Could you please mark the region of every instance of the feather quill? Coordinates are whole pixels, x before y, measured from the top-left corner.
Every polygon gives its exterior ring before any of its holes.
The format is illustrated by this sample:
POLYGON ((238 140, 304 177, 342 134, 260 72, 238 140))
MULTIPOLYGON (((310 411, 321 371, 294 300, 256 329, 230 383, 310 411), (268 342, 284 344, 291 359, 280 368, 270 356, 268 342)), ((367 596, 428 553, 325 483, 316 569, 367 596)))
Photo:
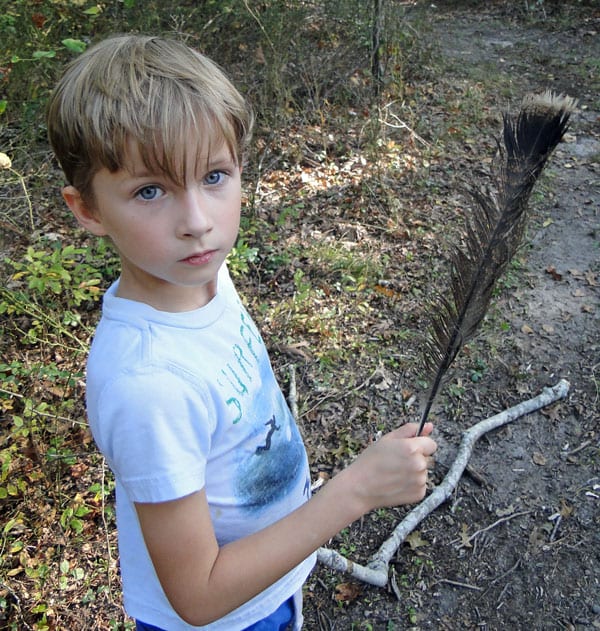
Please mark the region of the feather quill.
POLYGON ((548 92, 526 96, 518 113, 514 118, 504 113, 502 142, 498 142, 499 165, 495 178, 495 190, 470 190, 475 212, 467 219, 464 245, 454 247, 451 257, 449 297, 441 295, 434 301, 431 325, 425 342, 424 355, 426 371, 433 376, 417 433, 420 434, 446 374, 461 348, 473 337, 485 315, 496 283, 520 246, 526 226, 528 200, 535 184, 554 149, 564 135, 576 103, 573 98, 548 92))

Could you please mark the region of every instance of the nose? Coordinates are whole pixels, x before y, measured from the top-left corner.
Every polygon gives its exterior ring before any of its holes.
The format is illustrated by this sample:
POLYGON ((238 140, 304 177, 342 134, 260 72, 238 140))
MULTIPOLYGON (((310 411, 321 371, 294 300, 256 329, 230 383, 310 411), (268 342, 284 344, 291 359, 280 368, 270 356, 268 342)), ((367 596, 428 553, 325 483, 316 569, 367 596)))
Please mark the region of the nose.
POLYGON ((197 237, 201 236, 210 230, 212 226, 207 206, 208 202, 202 194, 202 191, 195 188, 187 188, 181 194, 179 201, 179 218, 178 233, 181 238, 197 237))

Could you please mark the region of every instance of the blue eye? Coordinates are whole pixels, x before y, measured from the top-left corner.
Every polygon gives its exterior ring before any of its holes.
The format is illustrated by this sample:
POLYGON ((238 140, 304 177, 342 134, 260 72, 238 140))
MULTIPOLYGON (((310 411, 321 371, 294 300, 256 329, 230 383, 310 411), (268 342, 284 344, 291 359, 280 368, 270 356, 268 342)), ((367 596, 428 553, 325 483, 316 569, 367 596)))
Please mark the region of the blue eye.
POLYGON ((225 175, 223 171, 211 171, 205 178, 206 184, 211 185, 216 185, 221 183, 225 175))
POLYGON ((156 199, 162 195, 162 190, 160 187, 153 185, 149 185, 143 187, 136 192, 136 197, 144 201, 152 201, 156 199))

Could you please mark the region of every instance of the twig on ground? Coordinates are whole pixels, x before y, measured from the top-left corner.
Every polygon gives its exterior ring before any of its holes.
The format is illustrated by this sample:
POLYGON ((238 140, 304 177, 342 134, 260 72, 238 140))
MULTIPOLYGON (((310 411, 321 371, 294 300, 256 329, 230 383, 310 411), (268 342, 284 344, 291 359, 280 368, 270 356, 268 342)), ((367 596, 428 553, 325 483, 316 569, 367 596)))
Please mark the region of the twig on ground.
POLYGON ((441 579, 435 583, 442 583, 447 584, 458 587, 476 591, 483 591, 483 588, 478 586, 469 584, 462 582, 457 581, 448 579, 441 579))
POLYGON ((565 453, 565 457, 570 457, 578 453, 590 445, 593 442, 590 440, 586 440, 577 447, 572 450, 565 453))
POLYGON ((490 581, 489 585, 493 585, 497 583, 516 570, 519 566, 521 562, 521 561, 520 557, 513 566, 491 581, 490 581))
POLYGON ((328 548, 319 548, 318 557, 320 562, 335 570, 348 573, 356 579, 376 586, 385 587, 388 582, 389 563, 405 539, 419 523, 449 497, 457 485, 478 439, 487 432, 507 424, 525 415, 540 409, 566 396, 569 390, 569 382, 563 379, 553 387, 544 389, 537 397, 523 402, 487 419, 481 421, 465 431, 454 462, 445 478, 424 501, 418 505, 400 522, 391 535, 371 558, 365 567, 328 548))
POLYGON ((523 511, 506 516, 499 519, 486 527, 479 530, 475 532, 466 539, 457 539, 449 543, 454 543, 458 541, 462 541, 458 547, 461 548, 467 546, 474 539, 481 534, 492 529, 497 526, 510 520, 516 517, 528 514, 532 512, 531 510, 526 510, 528 511, 523 511))

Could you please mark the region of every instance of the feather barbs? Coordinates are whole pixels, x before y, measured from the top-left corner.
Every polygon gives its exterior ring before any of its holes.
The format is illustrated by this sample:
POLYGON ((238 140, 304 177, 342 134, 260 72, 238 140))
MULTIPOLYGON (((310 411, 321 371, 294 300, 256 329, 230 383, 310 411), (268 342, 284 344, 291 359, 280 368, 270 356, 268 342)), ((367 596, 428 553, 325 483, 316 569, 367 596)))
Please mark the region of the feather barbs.
POLYGON ((439 295, 433 306, 429 332, 423 347, 426 371, 433 376, 417 434, 421 432, 447 371, 464 345, 474 336, 487 311, 496 283, 519 248, 525 231, 528 203, 531 192, 549 157, 564 135, 577 102, 570 97, 546 91, 540 94, 531 94, 526 96, 516 117, 504 114, 502 140, 498 142, 499 163, 495 177, 495 191, 488 189, 473 189, 469 191, 474 212, 467 218, 464 244, 453 248, 451 259, 449 296, 439 295))

